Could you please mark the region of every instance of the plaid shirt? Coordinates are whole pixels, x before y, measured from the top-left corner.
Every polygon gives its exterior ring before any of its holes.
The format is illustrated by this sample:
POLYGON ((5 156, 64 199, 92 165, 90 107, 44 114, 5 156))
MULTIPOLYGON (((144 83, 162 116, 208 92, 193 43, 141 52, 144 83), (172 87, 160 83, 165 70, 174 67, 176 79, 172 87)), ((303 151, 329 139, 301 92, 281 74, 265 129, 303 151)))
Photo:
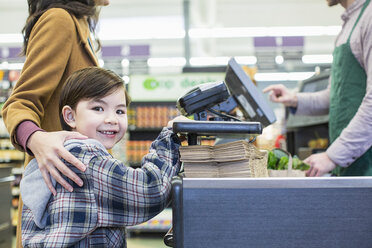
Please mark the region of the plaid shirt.
POLYGON ((177 137, 171 130, 164 128, 157 139, 152 144, 149 152, 142 160, 142 168, 135 169, 125 166, 122 162, 115 159, 102 147, 79 140, 74 140, 65 146, 74 155, 88 166, 86 172, 81 172, 71 165, 68 166, 84 181, 84 187, 79 187, 67 178, 68 182, 74 186, 74 192, 69 192, 60 185, 56 183, 57 196, 52 195, 46 208, 48 215, 45 228, 39 228, 34 221, 32 212, 25 204, 22 215, 22 244, 26 247, 126 247, 125 232, 125 227, 138 224, 147 221, 162 211, 166 206, 171 187, 170 181, 179 171, 180 167, 179 154, 178 150, 180 143, 177 137))

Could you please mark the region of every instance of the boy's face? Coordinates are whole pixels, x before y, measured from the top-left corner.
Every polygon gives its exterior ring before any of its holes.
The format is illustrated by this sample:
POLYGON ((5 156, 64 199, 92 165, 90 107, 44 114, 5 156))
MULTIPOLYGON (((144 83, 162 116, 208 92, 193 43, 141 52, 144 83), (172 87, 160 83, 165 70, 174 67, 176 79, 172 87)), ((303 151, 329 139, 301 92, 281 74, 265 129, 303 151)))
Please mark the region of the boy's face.
POLYGON ((106 149, 111 149, 116 143, 122 139, 127 129, 127 108, 126 106, 124 89, 120 88, 111 94, 97 100, 92 99, 86 100, 80 100, 77 105, 75 110, 72 110, 69 106, 65 106, 62 111, 66 122, 74 131, 78 131, 82 134, 99 141, 104 145, 106 149))

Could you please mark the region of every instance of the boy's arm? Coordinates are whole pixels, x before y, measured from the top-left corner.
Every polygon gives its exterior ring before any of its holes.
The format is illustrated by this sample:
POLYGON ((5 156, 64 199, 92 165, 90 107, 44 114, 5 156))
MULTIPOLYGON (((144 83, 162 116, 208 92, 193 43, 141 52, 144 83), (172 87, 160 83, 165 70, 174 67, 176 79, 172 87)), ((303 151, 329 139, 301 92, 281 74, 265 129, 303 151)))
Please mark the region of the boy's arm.
POLYGON ((158 137, 152 144, 149 153, 143 159, 141 168, 135 169, 126 166, 121 162, 115 159, 106 157, 104 160, 97 156, 89 162, 94 182, 94 193, 97 199, 99 216, 101 216, 99 225, 104 226, 123 226, 139 224, 150 219, 159 213, 165 208, 171 189, 171 178, 177 174, 180 169, 179 150, 180 142, 177 136, 168 128, 164 128, 158 137))

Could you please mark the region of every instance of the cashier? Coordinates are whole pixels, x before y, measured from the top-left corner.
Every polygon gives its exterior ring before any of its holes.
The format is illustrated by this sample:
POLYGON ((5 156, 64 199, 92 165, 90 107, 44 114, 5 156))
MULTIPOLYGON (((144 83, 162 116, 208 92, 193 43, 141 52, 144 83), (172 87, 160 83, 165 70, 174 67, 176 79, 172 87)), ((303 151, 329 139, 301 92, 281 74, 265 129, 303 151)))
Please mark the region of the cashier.
POLYGON ((341 17, 344 23, 342 29, 336 40, 333 55, 332 69, 329 84, 326 90, 312 93, 296 93, 289 90, 284 85, 271 85, 263 90, 270 93, 270 99, 274 102, 281 103, 291 108, 299 115, 318 115, 329 114, 329 129, 330 145, 325 152, 311 155, 303 161, 311 165, 306 176, 321 176, 332 171, 336 174, 342 176, 372 176, 372 54, 372 5, 369 0, 327 0, 329 6, 340 4, 346 9, 341 17))

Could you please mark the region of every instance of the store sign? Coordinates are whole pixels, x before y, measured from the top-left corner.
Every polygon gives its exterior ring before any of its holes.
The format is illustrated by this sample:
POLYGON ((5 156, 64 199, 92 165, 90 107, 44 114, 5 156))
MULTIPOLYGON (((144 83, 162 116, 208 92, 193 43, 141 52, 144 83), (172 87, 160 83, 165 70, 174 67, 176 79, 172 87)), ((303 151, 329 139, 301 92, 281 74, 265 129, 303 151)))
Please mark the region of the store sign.
POLYGON ((143 102, 146 101, 175 101, 186 93, 191 89, 197 85, 210 82, 223 81, 226 73, 184 73, 186 74, 166 75, 134 75, 130 77, 129 88, 129 94, 133 101, 143 102))
POLYGON ((12 59, 21 58, 20 54, 22 49, 21 47, 3 47, 1 48, 0 49, 0 58, 3 59, 12 59))

